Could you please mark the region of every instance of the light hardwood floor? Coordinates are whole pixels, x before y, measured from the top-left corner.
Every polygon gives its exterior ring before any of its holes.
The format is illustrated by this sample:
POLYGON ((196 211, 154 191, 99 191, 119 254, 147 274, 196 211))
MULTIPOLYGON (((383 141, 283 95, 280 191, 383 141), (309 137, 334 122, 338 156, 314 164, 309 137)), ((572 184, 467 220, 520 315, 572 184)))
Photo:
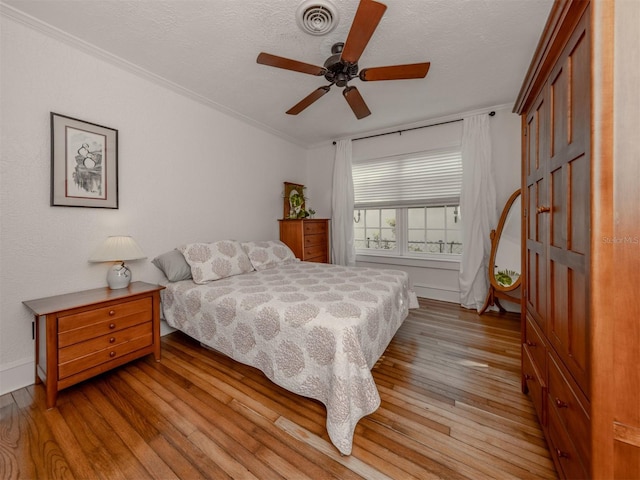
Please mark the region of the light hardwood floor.
POLYGON ((529 398, 520 393, 519 323, 516 316, 478 315, 451 304, 421 300, 419 309, 412 311, 373 370, 382 400, 381 408, 357 424, 352 456, 342 457, 329 441, 325 428, 325 409, 321 403, 292 394, 273 384, 260 372, 206 349, 178 331, 162 338, 162 362, 156 363, 150 356, 60 392, 56 409, 45 410, 43 386, 27 387, 0 397, 0 479, 44 479, 48 478, 107 479, 177 478, 298 479, 408 479, 557 478, 529 398))

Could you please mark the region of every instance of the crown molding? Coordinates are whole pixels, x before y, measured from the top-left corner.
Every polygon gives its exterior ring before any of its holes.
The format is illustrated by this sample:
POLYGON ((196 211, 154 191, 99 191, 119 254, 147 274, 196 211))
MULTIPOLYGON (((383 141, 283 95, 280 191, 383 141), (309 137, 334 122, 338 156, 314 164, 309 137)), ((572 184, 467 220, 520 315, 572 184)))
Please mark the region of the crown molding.
POLYGON ((5 3, 0 0, 0 15, 30 28, 35 31, 66 44, 73 48, 117 67, 121 69, 208 107, 282 139, 286 141, 305 148, 310 146, 265 124, 254 120, 236 111, 209 99, 193 91, 183 87, 169 80, 108 52, 92 44, 74 36, 23 12, 5 3))

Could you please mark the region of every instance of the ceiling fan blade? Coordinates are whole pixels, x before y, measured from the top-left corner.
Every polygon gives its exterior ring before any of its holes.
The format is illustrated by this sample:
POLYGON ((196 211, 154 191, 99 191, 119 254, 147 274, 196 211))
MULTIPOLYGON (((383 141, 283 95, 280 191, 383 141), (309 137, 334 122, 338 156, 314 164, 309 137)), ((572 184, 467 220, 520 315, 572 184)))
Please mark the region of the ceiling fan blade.
POLYGON ((365 48, 378 25, 387 7, 383 4, 370 0, 361 0, 357 10, 350 30, 341 55, 341 59, 346 62, 353 63, 357 63, 365 48))
POLYGON ((322 86, 317 89, 310 94, 293 107, 289 109, 286 113, 292 115, 297 115, 305 109, 324 95, 329 92, 331 86, 322 86))
POLYGON ((414 79, 426 77, 430 67, 430 62, 425 63, 421 63, 391 66, 368 68, 361 70, 359 76, 362 81, 396 80, 403 79, 414 79))
POLYGON ((293 71, 310 74, 317 76, 321 76, 325 74, 327 70, 325 68, 282 57, 262 52, 257 56, 257 63, 293 71))
POLYGON ((343 94, 357 118, 361 119, 371 114, 371 113, 364 100, 356 87, 346 86, 343 91, 343 94))

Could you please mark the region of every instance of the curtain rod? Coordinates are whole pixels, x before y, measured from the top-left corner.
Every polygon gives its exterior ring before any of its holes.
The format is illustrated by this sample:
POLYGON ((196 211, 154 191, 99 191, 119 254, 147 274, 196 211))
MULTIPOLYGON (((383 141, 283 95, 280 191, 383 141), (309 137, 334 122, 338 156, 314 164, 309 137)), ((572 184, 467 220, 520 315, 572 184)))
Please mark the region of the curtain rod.
MULTIPOLYGON (((383 133, 360 137, 352 139, 352 142, 355 141, 366 139, 393 134, 402 134, 402 132, 410 131, 425 128, 441 125, 463 121, 463 119, 457 119, 455 120, 451 120, 433 124, 410 128, 394 131, 383 133)), ((488 113, 489 116, 495 116, 495 110, 488 113)), ((333 145, 336 145, 337 141, 332 141, 333 145)))

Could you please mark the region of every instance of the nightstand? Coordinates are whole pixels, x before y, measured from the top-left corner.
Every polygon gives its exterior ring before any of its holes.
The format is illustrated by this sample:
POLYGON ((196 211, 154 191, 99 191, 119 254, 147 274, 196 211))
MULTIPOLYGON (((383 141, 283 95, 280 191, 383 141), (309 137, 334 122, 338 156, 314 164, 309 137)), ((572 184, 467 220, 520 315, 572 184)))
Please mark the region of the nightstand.
POLYGON ((22 302, 35 314, 36 352, 36 383, 45 382, 47 408, 54 408, 59 391, 79 382, 153 352, 156 361, 160 361, 160 291, 165 287, 142 282, 133 282, 126 288, 112 290, 106 287, 22 302))

